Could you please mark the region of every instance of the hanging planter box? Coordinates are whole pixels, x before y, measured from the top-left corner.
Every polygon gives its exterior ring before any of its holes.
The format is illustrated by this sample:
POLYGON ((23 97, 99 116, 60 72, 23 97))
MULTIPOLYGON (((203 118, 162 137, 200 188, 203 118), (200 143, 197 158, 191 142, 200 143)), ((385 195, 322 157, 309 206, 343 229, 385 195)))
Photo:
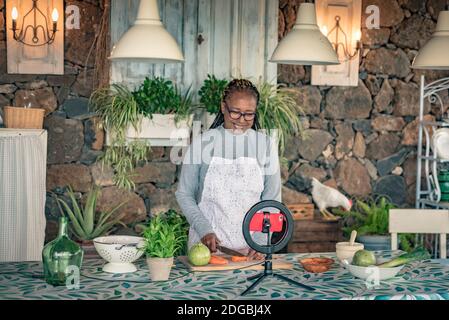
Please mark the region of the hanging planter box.
MULTIPOLYGON (((164 114, 153 114, 152 119, 145 117, 142 118, 137 131, 133 126, 129 126, 126 132, 126 137, 128 140, 141 139, 145 139, 149 141, 150 145, 155 147, 160 146, 188 146, 189 144, 191 131, 193 120, 193 114, 186 119, 180 120, 176 123, 174 114, 162 115, 164 114)), ((110 145, 110 135, 108 132, 105 144, 110 145)))

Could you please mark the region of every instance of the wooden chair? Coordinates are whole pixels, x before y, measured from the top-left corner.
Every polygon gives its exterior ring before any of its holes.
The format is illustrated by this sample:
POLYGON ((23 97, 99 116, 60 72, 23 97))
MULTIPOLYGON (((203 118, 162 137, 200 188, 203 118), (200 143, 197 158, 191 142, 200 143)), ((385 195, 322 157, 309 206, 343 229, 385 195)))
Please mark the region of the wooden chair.
POLYGON ((398 233, 427 234, 439 234, 440 250, 440 255, 441 259, 447 259, 446 236, 449 232, 449 210, 414 209, 391 209, 389 212, 389 231, 391 234, 391 250, 398 250, 398 233))

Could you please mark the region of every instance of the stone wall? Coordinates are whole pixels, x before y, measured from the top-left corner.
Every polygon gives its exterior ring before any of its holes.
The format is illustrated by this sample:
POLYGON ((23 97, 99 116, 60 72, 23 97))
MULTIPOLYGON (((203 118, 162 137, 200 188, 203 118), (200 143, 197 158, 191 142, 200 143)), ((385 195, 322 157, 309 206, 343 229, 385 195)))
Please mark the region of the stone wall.
MULTIPOLYGON (((294 88, 299 94, 298 104, 302 105, 307 116, 304 122, 308 139, 292 141, 288 151, 289 169, 284 169, 283 178, 286 187, 290 188, 287 198, 308 195, 310 190, 310 179, 314 177, 330 186, 337 186, 349 195, 363 197, 378 194, 387 194, 399 205, 414 205, 416 172, 417 118, 419 111, 419 84, 422 71, 413 70, 410 66, 420 47, 429 39, 435 28, 438 14, 447 2, 443 0, 363 0, 362 13, 368 5, 374 4, 380 7, 380 29, 374 30, 362 29, 362 38, 365 48, 360 66, 358 87, 319 87, 310 85, 311 67, 281 65, 279 82, 294 88)), ((280 0, 279 17, 279 39, 283 37, 294 25, 298 5, 305 1, 280 0)), ((429 103, 426 107, 426 118, 433 119, 441 116, 440 107, 429 103)), ((425 72, 427 82, 449 75, 449 72, 425 72)), ((448 96, 446 91, 443 99, 447 104, 448 96)))
POLYGON ((177 167, 169 162, 168 155, 170 151, 163 148, 154 148, 149 163, 138 170, 136 180, 138 187, 135 192, 125 192, 113 186, 111 172, 102 170, 95 160, 103 154, 104 142, 104 133, 97 118, 88 111, 88 99, 93 89, 93 55, 87 60, 88 54, 91 48, 102 12, 99 0, 90 0, 84 1, 66 0, 65 5, 76 5, 80 8, 81 20, 80 30, 65 30, 65 75, 31 75, 7 74, 5 20, 6 16, 4 0, 0 0, 0 109, 7 105, 21 106, 24 100, 32 99, 32 103, 42 106, 47 111, 44 126, 48 131, 47 201, 46 205, 47 225, 47 239, 51 239, 57 231, 57 218, 61 214, 50 192, 62 193, 66 185, 71 185, 81 199, 93 184, 101 186, 102 190, 99 200, 99 206, 101 210, 112 208, 125 201, 126 205, 119 209, 119 214, 124 217, 124 221, 129 224, 145 220, 148 212, 157 212, 171 208, 178 209, 174 196, 177 167))
MULTIPOLYGON (((363 7, 375 3, 381 7, 381 30, 363 30, 363 41, 366 47, 361 64, 359 86, 354 88, 342 87, 316 87, 310 85, 310 68, 299 66, 280 66, 279 82, 286 84, 299 92, 299 102, 308 116, 303 121, 308 139, 293 139, 286 149, 289 166, 283 169, 283 196, 286 203, 310 201, 310 178, 315 177, 328 185, 338 187, 351 196, 364 196, 376 193, 387 193, 399 204, 413 203, 416 159, 417 127, 416 120, 419 94, 418 85, 420 73, 410 69, 410 64, 420 46, 428 39, 435 27, 438 12, 444 8, 445 0, 388 0, 366 0, 363 7)), ((36 102, 47 110, 45 126, 49 133, 48 149, 47 188, 48 193, 46 209, 48 239, 52 238, 56 230, 56 222, 59 212, 50 192, 61 192, 66 185, 71 185, 81 199, 93 183, 102 187, 99 205, 101 209, 111 208, 124 201, 129 201, 119 212, 129 224, 143 220, 149 215, 171 208, 178 209, 174 195, 180 168, 169 162, 169 148, 154 148, 149 163, 138 169, 135 181, 138 187, 132 192, 125 192, 113 186, 111 172, 103 172, 95 161, 103 153, 104 135, 96 117, 89 113, 86 105, 93 86, 93 58, 86 61, 101 14, 98 0, 82 1, 68 0, 65 4, 77 4, 82 11, 81 30, 65 30, 65 72, 64 76, 46 75, 10 75, 6 73, 5 17, 4 0, 0 0, 0 108, 6 105, 18 105, 34 93, 36 102)), ((279 38, 285 35, 293 26, 299 1, 280 0, 279 21, 279 38)), ((428 104, 429 118, 439 117, 439 110, 428 104)), ((430 72, 426 75, 435 80, 442 73, 430 72)))

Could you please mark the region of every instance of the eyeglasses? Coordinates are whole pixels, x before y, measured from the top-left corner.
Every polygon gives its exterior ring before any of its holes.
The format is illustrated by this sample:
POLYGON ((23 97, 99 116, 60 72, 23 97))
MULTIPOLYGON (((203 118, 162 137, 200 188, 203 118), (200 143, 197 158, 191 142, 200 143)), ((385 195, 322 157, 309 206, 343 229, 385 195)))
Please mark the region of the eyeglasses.
POLYGON ((229 108, 227 104, 225 104, 225 106, 231 118, 231 119, 236 120, 240 119, 243 115, 245 121, 251 121, 255 119, 256 113, 245 113, 237 111, 231 110, 229 108))

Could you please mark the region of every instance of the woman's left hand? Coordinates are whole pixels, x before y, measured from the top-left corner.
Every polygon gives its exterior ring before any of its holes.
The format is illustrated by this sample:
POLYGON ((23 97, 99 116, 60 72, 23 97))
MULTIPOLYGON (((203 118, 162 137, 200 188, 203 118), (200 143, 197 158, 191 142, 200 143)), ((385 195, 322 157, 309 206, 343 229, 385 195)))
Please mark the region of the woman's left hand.
POLYGON ((262 260, 264 259, 263 254, 252 249, 249 249, 247 256, 248 260, 262 260))

